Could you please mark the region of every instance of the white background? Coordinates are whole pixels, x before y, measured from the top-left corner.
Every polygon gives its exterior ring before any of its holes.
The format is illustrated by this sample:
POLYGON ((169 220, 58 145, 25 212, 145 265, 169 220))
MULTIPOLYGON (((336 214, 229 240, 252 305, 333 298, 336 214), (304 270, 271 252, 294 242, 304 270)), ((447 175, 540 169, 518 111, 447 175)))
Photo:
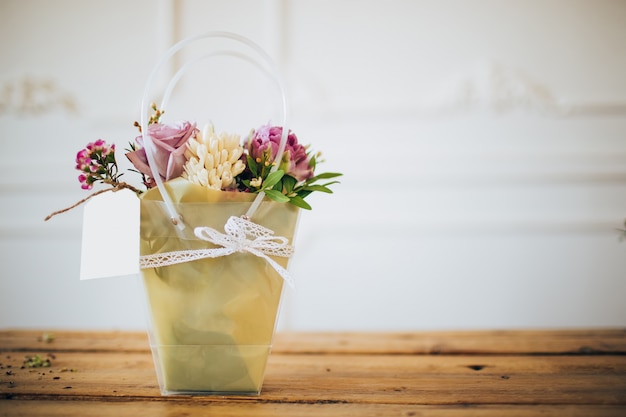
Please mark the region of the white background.
MULTIPOLYGON (((176 40, 211 30, 235 31, 258 42, 276 60, 287 82, 292 117, 290 124, 301 140, 323 151, 327 161, 319 169, 346 173, 333 196, 312 195, 313 211, 302 214, 292 267, 298 286, 286 292, 280 327, 287 330, 379 330, 626 326, 626 243, 620 243, 616 229, 623 225, 626 207, 626 1, 525 0, 413 1, 392 0, 240 1, 70 1, 0 0, 0 273, 0 328, 144 329, 139 290, 131 278, 115 278, 79 282, 81 208, 45 223, 44 216, 85 196, 76 179, 73 160, 77 149, 100 137, 123 148, 137 133, 131 123, 138 118, 144 82, 157 60, 176 40)), ((203 77, 216 83, 202 88, 188 82, 177 97, 178 111, 211 106, 242 118, 242 134, 249 130, 245 83, 231 82, 232 68, 219 64, 203 77)), ((233 121, 214 120, 219 130, 233 121)))

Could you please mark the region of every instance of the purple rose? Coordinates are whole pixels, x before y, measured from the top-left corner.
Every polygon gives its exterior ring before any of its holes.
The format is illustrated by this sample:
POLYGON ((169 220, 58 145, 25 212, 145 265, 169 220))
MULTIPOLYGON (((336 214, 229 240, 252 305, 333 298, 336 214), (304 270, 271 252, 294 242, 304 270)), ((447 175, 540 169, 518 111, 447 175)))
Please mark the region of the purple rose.
MULTIPOLYGON (((186 147, 185 145, 189 138, 193 137, 197 131, 195 123, 184 121, 168 124, 155 123, 148 126, 148 133, 152 138, 155 150, 155 155, 156 169, 164 182, 174 178, 180 177, 183 171, 183 166, 186 161, 184 154, 186 147)), ((143 141, 143 136, 138 136, 135 140, 142 148, 125 154, 139 172, 151 178, 155 178, 149 166, 143 141)))
MULTIPOLYGON (((296 135, 290 131, 287 140, 279 169, 285 170, 285 174, 294 177, 298 182, 303 181, 312 177, 314 173, 314 168, 309 166, 310 159, 305 147, 299 144, 296 135)), ((254 132, 247 144, 249 155, 258 162, 262 161, 265 162, 273 163, 276 157, 282 134, 283 128, 278 126, 271 126, 267 125, 261 127, 254 132)))

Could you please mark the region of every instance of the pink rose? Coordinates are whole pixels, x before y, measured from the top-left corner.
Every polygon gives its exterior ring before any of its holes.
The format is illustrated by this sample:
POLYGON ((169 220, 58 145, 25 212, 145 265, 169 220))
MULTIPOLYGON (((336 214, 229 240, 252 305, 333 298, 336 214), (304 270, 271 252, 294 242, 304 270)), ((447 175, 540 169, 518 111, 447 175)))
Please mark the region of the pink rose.
MULTIPOLYGON (((148 126, 148 133, 151 137, 155 148, 155 155, 156 169, 164 182, 181 176, 183 170, 183 166, 186 161, 184 154, 185 150, 185 145, 189 138, 193 137, 197 131, 195 123, 184 121, 168 124, 155 123, 148 126)), ((135 140, 142 148, 125 154, 138 171, 150 178, 155 178, 148 163, 143 141, 143 136, 138 136, 135 140)), ((154 180, 150 183, 154 187, 154 180)))
MULTIPOLYGON (((290 131, 287 140, 282 158, 279 168, 285 171, 285 174, 294 177, 298 182, 303 181, 312 177, 314 173, 314 168, 309 166, 310 159, 305 147, 298 143, 298 139, 294 133, 290 131)), ((249 140, 248 145, 249 155, 257 161, 262 160, 272 163, 276 157, 282 134, 282 127, 265 125, 257 129, 249 140)))

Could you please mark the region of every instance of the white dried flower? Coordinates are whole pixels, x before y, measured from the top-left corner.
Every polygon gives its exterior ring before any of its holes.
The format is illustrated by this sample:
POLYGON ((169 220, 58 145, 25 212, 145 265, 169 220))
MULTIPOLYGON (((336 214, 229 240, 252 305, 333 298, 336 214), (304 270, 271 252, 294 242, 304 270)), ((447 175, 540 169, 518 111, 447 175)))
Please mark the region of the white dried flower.
POLYGON ((198 132, 195 137, 188 140, 185 155, 187 161, 184 166, 184 171, 182 176, 191 182, 209 188, 217 190, 226 190, 235 187, 235 177, 245 170, 245 163, 240 159, 243 153, 243 148, 240 144, 240 137, 237 135, 224 133, 216 134, 213 125, 209 124, 204 127, 202 133, 198 132))

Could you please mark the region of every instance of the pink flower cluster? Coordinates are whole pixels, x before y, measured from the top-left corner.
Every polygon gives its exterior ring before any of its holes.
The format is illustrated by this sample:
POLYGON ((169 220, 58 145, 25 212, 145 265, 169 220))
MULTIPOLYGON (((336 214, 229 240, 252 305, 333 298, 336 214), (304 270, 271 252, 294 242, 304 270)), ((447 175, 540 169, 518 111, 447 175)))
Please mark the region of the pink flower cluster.
POLYGON ((78 152, 76 158, 76 167, 81 173, 78 177, 82 189, 88 190, 92 189, 95 182, 100 180, 103 181, 116 175, 117 169, 114 156, 115 148, 114 144, 108 145, 103 139, 99 139, 94 142, 90 142, 86 147, 78 152))
MULTIPOLYGON (((299 144, 296 135, 290 130, 282 157, 278 168, 284 171, 286 175, 294 177, 298 182, 306 180, 314 176, 314 167, 310 166, 310 158, 304 145, 299 144)), ((281 139, 283 128, 279 126, 275 126, 265 125, 256 130, 248 141, 247 146, 249 155, 257 162, 266 162, 270 164, 274 163, 277 154, 281 139)))

